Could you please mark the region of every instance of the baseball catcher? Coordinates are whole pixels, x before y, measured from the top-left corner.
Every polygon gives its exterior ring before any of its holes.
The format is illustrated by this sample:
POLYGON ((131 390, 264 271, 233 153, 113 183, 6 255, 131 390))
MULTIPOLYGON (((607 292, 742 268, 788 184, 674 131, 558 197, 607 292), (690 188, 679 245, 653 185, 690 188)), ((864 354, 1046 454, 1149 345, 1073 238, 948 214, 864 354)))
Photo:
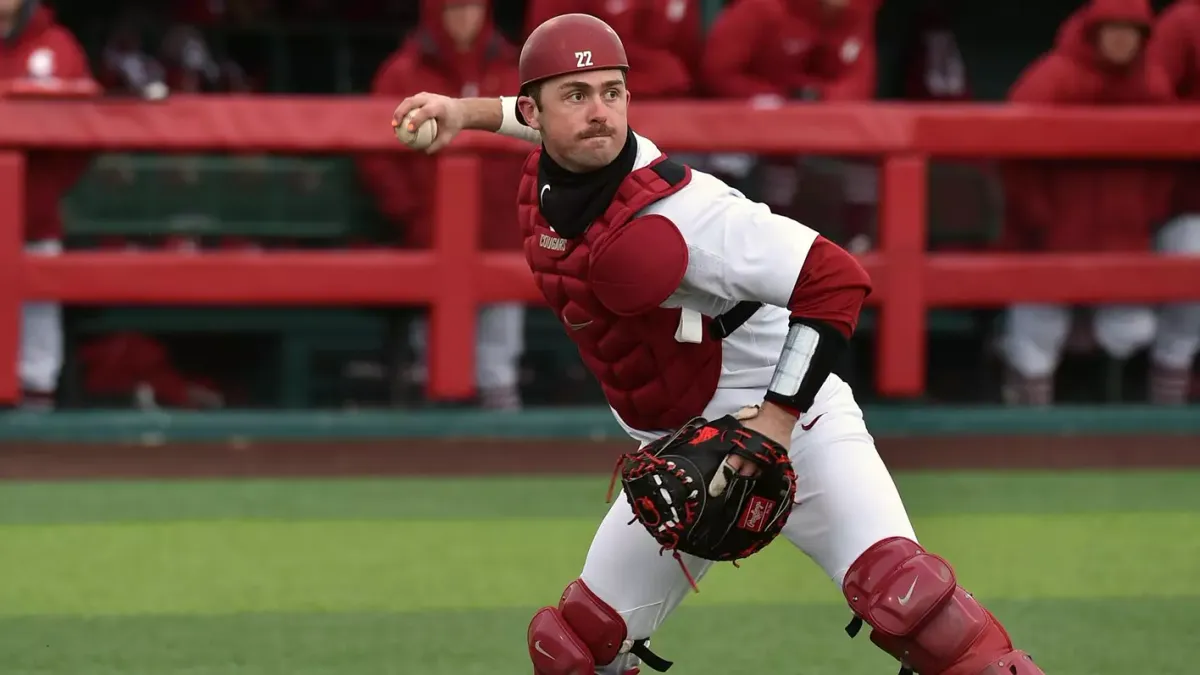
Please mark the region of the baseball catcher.
POLYGON ((709 174, 676 162, 627 124, 629 63, 621 40, 608 25, 590 15, 568 14, 545 21, 525 41, 520 58, 521 95, 496 99, 455 99, 423 93, 408 98, 394 111, 393 124, 412 132, 434 119, 438 132, 426 151, 438 152, 462 129, 487 130, 540 143, 527 159, 517 201, 527 260, 537 285, 603 390, 615 417, 642 449, 622 457, 617 469, 626 499, 616 499, 596 532, 579 577, 568 584, 557 603, 538 610, 527 629, 528 649, 536 675, 636 675, 642 666, 663 670, 671 664, 649 652, 649 639, 716 561, 736 561, 761 550, 780 534, 806 554, 841 588, 852 614, 851 634, 867 624, 873 643, 918 675, 1045 675, 990 612, 958 583, 952 566, 920 545, 898 491, 880 458, 849 386, 832 371, 854 331, 872 281, 854 257, 809 227, 775 214, 709 174))

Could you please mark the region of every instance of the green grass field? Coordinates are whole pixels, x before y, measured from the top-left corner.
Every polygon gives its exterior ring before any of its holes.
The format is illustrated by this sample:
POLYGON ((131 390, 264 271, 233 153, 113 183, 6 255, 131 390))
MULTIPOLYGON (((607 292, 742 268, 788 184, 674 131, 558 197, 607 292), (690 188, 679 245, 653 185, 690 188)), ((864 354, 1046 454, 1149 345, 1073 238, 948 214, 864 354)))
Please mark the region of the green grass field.
MULTIPOLYGON (((270 675, 487 675, 531 673, 523 641, 529 616, 577 574, 595 525, 603 513, 607 477, 563 479, 244 481, 0 484, 0 671, 5 675, 270 675)), ((1195 667, 1194 627, 1200 624, 1200 472, 1109 474, 906 474, 898 478, 924 543, 955 562, 962 582, 995 611, 1051 675, 1191 674, 1195 667)), ((655 642, 656 651, 677 662, 671 675, 891 675, 897 667, 862 635, 852 642, 842 632, 849 615, 836 588, 803 556, 782 541, 737 569, 722 565, 668 622, 655 642)))

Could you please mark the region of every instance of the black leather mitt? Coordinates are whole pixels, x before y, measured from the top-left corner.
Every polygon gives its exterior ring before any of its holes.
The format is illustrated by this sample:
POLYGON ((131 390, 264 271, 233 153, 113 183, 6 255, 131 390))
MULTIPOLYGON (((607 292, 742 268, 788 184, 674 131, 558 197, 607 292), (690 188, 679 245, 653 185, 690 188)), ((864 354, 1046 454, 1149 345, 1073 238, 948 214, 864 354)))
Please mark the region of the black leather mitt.
POLYGON ((625 494, 638 520, 665 549, 714 561, 735 561, 760 551, 781 532, 790 513, 796 490, 796 476, 786 449, 757 432, 747 429, 733 414, 710 422, 698 417, 672 434, 659 439, 638 451, 621 456, 617 469, 625 494), (750 478, 738 475, 724 462, 728 454, 737 454, 759 464, 759 474, 750 478))

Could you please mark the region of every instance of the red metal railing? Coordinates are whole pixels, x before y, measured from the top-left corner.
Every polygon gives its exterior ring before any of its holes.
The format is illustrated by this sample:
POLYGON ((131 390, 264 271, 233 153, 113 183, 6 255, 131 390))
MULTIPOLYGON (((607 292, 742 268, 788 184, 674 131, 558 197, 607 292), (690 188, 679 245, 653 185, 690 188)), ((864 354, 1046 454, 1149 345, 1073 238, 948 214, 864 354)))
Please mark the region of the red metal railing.
MULTIPOLYGON (((192 305, 375 305, 428 303, 431 307, 430 394, 451 400, 472 394, 475 310, 479 303, 502 300, 540 301, 521 255, 477 252, 479 161, 456 150, 488 148, 524 152, 530 146, 489 134, 468 134, 437 162, 437 232, 432 250, 420 252, 382 252, 138 254, 78 252, 51 259, 25 256, 21 239, 26 153, 40 149, 306 152, 405 151, 393 138, 388 121, 395 101, 366 98, 180 97, 163 102, 0 100, 0 350, 15 365, 19 339, 19 307, 22 300, 43 299, 90 305, 125 303, 192 305)), ((635 129, 669 150, 775 152, 882 157, 879 249, 863 260, 876 282, 880 319, 878 389, 885 395, 920 395, 924 385, 927 308, 1000 306, 1017 300, 1068 302, 1154 302, 1200 298, 1200 259, 1161 259, 1149 254, 1019 256, 925 253, 926 170, 929 157, 1200 158, 1200 113, 1185 109, 1066 110, 979 106, 827 105, 753 111, 733 102, 637 103, 631 121, 635 129)), ((14 367, 0 368, 0 402, 15 401, 19 387, 14 367)))

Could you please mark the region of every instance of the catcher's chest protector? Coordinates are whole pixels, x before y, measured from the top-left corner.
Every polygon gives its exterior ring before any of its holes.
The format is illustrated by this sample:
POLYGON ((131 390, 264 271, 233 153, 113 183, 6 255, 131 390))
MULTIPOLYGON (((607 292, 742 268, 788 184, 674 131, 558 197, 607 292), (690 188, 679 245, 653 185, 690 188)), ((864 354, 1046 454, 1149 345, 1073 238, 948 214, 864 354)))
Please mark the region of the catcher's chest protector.
POLYGON ((705 332, 701 343, 681 343, 675 338, 682 310, 658 308, 635 316, 619 316, 609 311, 597 298, 588 282, 589 254, 648 205, 682 189, 690 180, 690 173, 678 165, 660 160, 628 174, 608 210, 578 238, 566 239, 549 227, 538 209, 538 149, 528 157, 519 190, 518 209, 526 256, 539 288, 581 354, 581 358, 599 382, 610 405, 628 426, 642 430, 675 429, 701 414, 716 391, 721 365, 722 342, 705 332))

